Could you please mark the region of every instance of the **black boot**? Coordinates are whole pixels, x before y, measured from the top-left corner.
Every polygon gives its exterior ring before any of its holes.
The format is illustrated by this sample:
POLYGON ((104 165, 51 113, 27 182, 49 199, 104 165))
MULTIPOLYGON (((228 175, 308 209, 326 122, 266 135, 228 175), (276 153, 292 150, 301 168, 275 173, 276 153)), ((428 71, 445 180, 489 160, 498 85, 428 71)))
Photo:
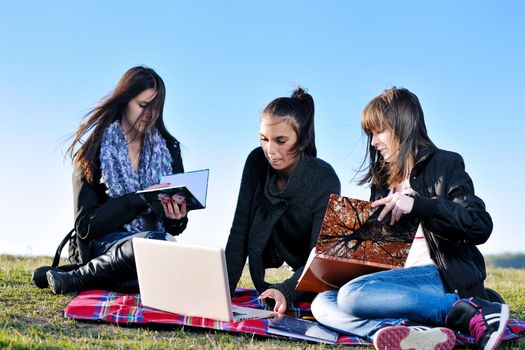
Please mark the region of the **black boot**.
POLYGON ((136 276, 135 263, 132 244, 132 240, 128 240, 113 248, 105 254, 91 260, 85 265, 79 268, 69 272, 63 272, 56 270, 49 270, 46 275, 49 287, 54 294, 63 294, 73 292, 78 292, 90 289, 107 287, 136 276))
POLYGON ((69 265, 64 265, 56 267, 50 266, 43 266, 39 267, 33 272, 32 276, 31 281, 36 287, 41 288, 47 288, 49 287, 47 279, 47 271, 52 270, 56 270, 66 272, 71 271, 78 268, 78 264, 67 264, 69 265))
POLYGON ((457 330, 470 335, 475 338, 480 349, 488 350, 496 349, 501 341, 501 338, 505 330, 509 317, 509 309, 508 305, 495 302, 491 302, 475 297, 468 299, 462 299, 455 302, 448 314, 445 321, 447 327, 457 330))

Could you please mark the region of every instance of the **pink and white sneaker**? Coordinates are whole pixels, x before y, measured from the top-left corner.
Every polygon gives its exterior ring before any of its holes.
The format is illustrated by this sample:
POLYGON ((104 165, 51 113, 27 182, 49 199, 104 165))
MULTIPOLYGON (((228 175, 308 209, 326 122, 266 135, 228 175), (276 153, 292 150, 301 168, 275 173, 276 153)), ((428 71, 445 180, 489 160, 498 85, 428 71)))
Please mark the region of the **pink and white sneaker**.
POLYGON ((456 340, 454 332, 448 328, 440 327, 433 328, 421 326, 389 326, 379 330, 375 334, 373 343, 376 349, 381 350, 449 350, 454 348, 456 340))

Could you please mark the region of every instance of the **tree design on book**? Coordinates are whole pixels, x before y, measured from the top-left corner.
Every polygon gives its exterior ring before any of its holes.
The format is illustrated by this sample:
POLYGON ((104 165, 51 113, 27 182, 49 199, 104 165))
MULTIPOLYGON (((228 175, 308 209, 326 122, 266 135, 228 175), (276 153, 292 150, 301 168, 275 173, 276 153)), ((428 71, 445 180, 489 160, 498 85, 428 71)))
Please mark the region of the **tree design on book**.
POLYGON ((357 260, 400 267, 404 264, 419 223, 417 220, 403 216, 401 220, 394 225, 390 225, 390 216, 389 214, 380 223, 377 218, 383 208, 371 208, 371 202, 339 196, 332 194, 329 201, 316 248, 317 254, 332 257, 357 260))

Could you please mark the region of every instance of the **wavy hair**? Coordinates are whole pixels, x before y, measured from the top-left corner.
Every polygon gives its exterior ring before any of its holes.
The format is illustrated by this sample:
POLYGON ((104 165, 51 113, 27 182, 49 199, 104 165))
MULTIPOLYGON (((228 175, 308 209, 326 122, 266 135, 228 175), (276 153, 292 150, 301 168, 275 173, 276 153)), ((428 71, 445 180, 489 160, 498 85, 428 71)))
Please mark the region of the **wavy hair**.
POLYGON ((151 113, 153 116, 146 127, 146 132, 155 127, 166 141, 173 143, 179 143, 166 129, 163 119, 163 110, 165 98, 165 86, 163 80, 153 69, 143 66, 136 66, 126 71, 112 92, 102 99, 100 103, 83 117, 84 122, 78 128, 69 147, 66 152, 66 156, 70 155, 74 163, 88 182, 92 182, 97 157, 103 133, 106 127, 115 121, 120 119, 126 110, 128 102, 145 90, 153 88, 156 92, 155 96, 142 113, 151 113))

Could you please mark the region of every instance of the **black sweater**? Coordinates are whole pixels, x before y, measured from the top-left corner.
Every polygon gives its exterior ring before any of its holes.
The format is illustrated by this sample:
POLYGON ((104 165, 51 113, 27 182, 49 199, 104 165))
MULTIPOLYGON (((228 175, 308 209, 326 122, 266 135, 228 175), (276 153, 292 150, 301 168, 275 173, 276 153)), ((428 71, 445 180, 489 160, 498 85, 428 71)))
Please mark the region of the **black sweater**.
POLYGON ((288 305, 304 293, 295 291, 295 287, 311 250, 315 246, 331 192, 340 194, 340 182, 333 168, 323 160, 303 154, 282 192, 277 189, 275 172, 269 165, 260 147, 252 151, 248 157, 244 168, 236 210, 226 249, 226 257, 231 291, 233 292, 240 278, 245 263, 248 256, 251 277, 257 290, 261 292, 269 288, 275 288, 282 292, 286 298, 288 305), (294 271, 292 277, 280 283, 271 285, 264 280, 265 268, 280 266, 285 261, 294 271))
MULTIPOLYGON (((129 223, 139 215, 145 213, 149 208, 147 203, 137 193, 130 193, 119 197, 111 198, 106 193, 106 186, 100 183, 101 175, 99 156, 98 155, 92 182, 88 182, 76 168, 73 174, 73 183, 75 218, 75 229, 81 242, 80 247, 83 256, 89 255, 87 251, 91 241, 108 233, 118 231, 125 231, 124 225, 129 223)), ((184 172, 180 151, 178 143, 173 144, 167 143, 168 148, 172 157, 172 167, 173 173, 184 172)), ((187 217, 180 220, 171 220, 164 217, 164 226, 167 232, 174 235, 180 234, 185 228, 187 224, 187 217)))

